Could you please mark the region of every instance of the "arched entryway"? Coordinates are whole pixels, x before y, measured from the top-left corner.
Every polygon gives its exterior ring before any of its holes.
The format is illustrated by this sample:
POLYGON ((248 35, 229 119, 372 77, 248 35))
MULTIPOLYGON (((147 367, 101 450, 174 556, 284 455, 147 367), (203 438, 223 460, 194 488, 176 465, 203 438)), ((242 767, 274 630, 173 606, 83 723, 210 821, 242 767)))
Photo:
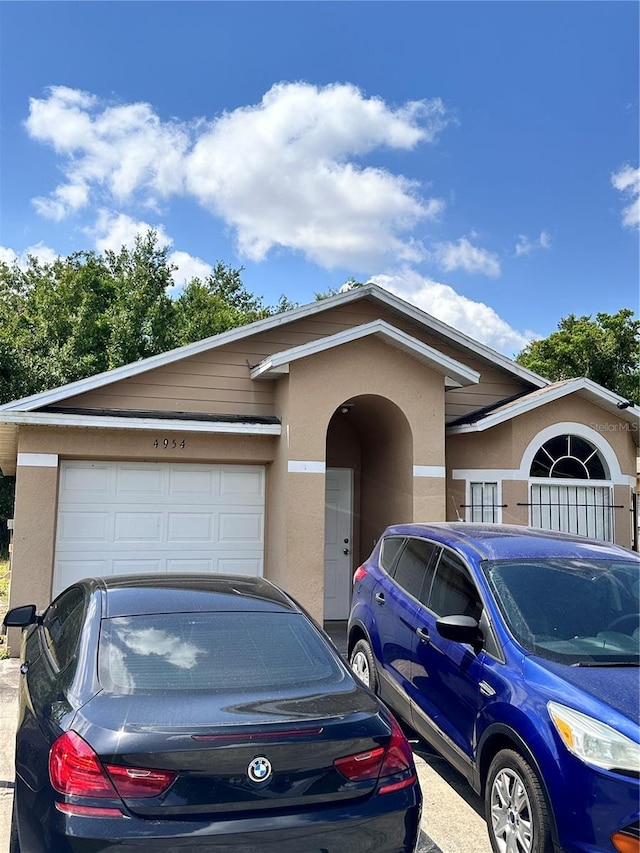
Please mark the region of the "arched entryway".
POLYGON ((327 428, 326 451, 325 562, 325 620, 347 619, 350 604, 351 580, 354 569, 368 556, 385 527, 390 524, 410 521, 413 517, 413 437, 407 418, 397 405, 385 398, 374 395, 363 395, 344 401, 335 411, 327 428))

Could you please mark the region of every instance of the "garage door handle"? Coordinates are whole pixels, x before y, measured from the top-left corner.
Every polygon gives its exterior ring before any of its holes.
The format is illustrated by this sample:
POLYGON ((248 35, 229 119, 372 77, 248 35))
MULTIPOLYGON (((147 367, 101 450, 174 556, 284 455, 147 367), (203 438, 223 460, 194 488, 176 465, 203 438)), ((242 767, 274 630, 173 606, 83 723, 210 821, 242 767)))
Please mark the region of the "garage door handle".
POLYGON ((416 628, 416 634, 419 636, 420 640, 426 643, 430 642, 429 630, 423 627, 416 628))
POLYGON ((375 600, 379 603, 377 604, 383 605, 385 602, 385 597, 383 593, 380 592, 375 594, 375 600))

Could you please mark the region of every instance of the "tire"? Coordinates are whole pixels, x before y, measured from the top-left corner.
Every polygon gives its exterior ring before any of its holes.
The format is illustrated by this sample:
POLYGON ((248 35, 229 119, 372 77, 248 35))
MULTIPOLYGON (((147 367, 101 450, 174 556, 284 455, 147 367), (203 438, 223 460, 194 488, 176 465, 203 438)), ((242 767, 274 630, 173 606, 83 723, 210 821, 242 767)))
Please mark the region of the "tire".
POLYGON ((490 766, 485 791, 485 815, 493 853, 553 853, 553 848, 549 810, 538 776, 526 760, 518 753, 510 749, 505 749, 496 754, 490 766))
POLYGON ((14 795, 11 819, 9 847, 9 853, 21 853, 21 849, 20 844, 17 823, 17 817, 15 799, 15 793, 14 795))
POLYGON ((351 653, 349 662, 352 670, 364 684, 368 687, 375 693, 378 687, 378 680, 374 656, 369 643, 365 640, 361 639, 355 645, 351 653))

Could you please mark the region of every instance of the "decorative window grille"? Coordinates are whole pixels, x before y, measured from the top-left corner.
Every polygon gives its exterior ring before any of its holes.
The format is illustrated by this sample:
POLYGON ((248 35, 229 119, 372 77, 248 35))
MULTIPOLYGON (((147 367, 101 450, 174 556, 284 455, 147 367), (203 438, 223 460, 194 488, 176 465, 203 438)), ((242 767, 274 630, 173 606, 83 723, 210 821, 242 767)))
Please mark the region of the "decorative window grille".
POLYGON ((580 436, 564 434, 550 439, 542 445, 534 457, 529 475, 538 482, 531 482, 530 509, 530 526, 582 535, 608 541, 613 541, 613 518, 612 491, 610 484, 601 484, 609 478, 605 462, 597 448, 580 436), (601 481, 598 485, 583 482, 589 480, 601 481))

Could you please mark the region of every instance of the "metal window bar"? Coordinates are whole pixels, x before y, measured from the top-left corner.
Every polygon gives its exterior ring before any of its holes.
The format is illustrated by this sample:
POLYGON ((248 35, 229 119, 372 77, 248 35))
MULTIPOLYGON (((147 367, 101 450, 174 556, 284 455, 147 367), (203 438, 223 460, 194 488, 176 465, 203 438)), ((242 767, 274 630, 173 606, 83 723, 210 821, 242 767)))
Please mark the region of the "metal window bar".
POLYGON ((500 519, 499 510, 507 505, 497 504, 497 496, 498 488, 495 482, 488 483, 472 482, 470 485, 470 490, 471 504, 462 504, 462 508, 469 509, 470 511, 468 520, 472 522, 497 523, 500 519))
POLYGON ((531 484, 531 501, 527 503, 518 503, 517 506, 528 506, 530 510, 530 525, 535 527, 587 536, 606 541, 613 541, 614 509, 625 507, 611 504, 611 491, 609 487, 531 484))

